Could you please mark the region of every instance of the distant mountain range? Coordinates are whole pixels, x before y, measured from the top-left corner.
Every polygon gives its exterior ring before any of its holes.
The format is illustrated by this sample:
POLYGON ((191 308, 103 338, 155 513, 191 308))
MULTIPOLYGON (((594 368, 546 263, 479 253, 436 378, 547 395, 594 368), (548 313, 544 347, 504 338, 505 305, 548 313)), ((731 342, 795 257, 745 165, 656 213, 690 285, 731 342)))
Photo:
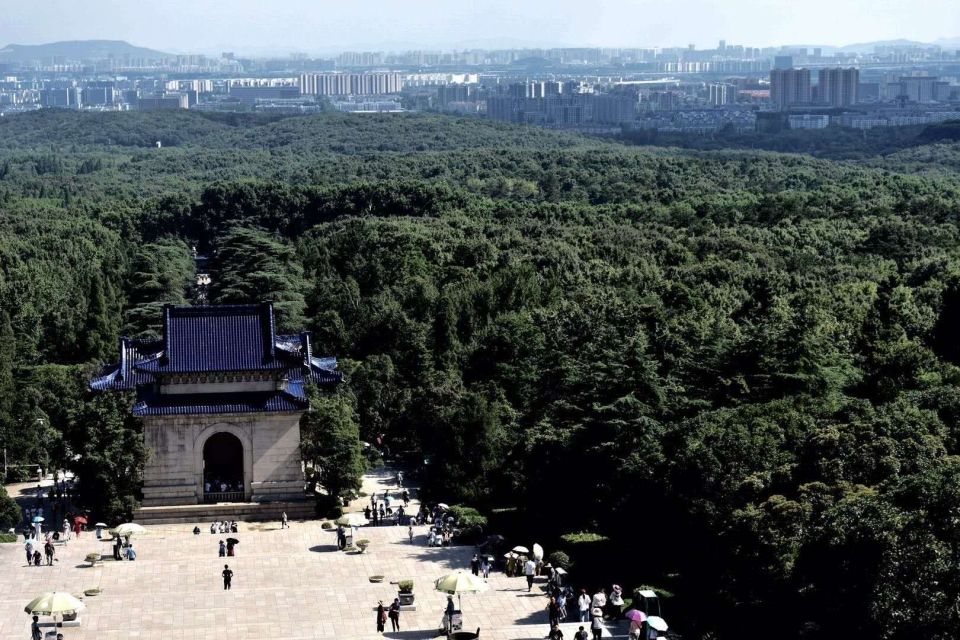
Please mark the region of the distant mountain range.
POLYGON ((108 40, 84 40, 80 41, 66 41, 35 45, 26 45, 10 44, 0 50, 0 61, 21 62, 46 59, 53 57, 63 57, 70 60, 95 60, 106 59, 110 57, 121 58, 128 55, 133 58, 152 59, 170 58, 171 54, 132 45, 124 41, 108 40))

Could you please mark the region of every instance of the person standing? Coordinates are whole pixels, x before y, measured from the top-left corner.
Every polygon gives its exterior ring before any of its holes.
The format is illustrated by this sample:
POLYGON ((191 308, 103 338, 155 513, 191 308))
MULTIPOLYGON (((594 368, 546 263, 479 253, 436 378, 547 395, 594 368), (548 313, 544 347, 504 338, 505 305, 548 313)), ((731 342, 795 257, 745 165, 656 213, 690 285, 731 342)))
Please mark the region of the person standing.
POLYGON ((39 619, 37 615, 33 615, 33 620, 31 624, 31 640, 42 640, 43 635, 38 622, 39 619))
POLYGON ((64 519, 62 527, 63 533, 63 539, 65 543, 70 539, 71 535, 71 531, 69 521, 66 519, 64 519))
POLYGON ((52 567, 54 560, 55 551, 52 541, 47 541, 44 547, 47 565, 52 567))
POLYGON ((226 545, 224 541, 220 539, 219 544, 219 557, 225 557, 226 555, 226 545))
POLYGON ((381 599, 378 603, 377 613, 376 616, 377 632, 382 634, 384 631, 384 626, 386 621, 387 615, 385 608, 381 599))
POLYGON ((582 625, 577 629, 579 630, 573 635, 573 640, 588 640, 588 634, 582 625))
POLYGON ((532 559, 528 559, 524 565, 524 573, 525 573, 528 586, 528 593, 532 590, 536 568, 536 563, 532 559))
POLYGON ((289 528, 288 518, 286 513, 282 511, 281 518, 281 529, 289 528))
POLYGON ((586 589, 582 589, 578 598, 579 622, 588 622, 590 618, 591 598, 587 593, 586 589))
POLYGON ((488 579, 491 568, 489 558, 485 556, 482 561, 480 567, 481 573, 484 579, 488 579))
POLYGON ((400 610, 400 602, 398 598, 395 598, 389 609, 389 616, 391 623, 392 631, 397 632, 400 630, 399 624, 400 610))
POLYGON ((226 546, 227 554, 228 557, 233 557, 235 554, 235 543, 231 541, 233 540, 228 538, 226 546))
POLYGON ((624 602, 622 595, 622 589, 618 584, 613 584, 609 600, 609 610, 610 614, 613 619, 620 619, 624 602))
POLYGON ((32 564, 33 558, 33 549, 34 543, 33 539, 28 539, 25 544, 25 549, 27 561, 28 565, 32 564))
POLYGON ((555 623, 551 625, 551 629, 547 637, 548 640, 563 640, 563 635, 562 631, 556 623, 555 623))
POLYGON ((601 610, 601 614, 602 616, 602 611, 607 604, 607 599, 605 594, 602 589, 598 589, 596 593, 593 595, 592 602, 592 608, 595 610, 601 610))
POLYGON ((233 578, 234 573, 229 567, 226 563, 222 572, 222 576, 223 580, 224 590, 231 590, 232 576, 233 578))
POLYGON ((408 537, 411 544, 413 544, 414 535, 414 531, 412 521, 408 526, 408 537))
POLYGON ((480 565, 480 561, 478 556, 475 552, 471 560, 471 571, 474 576, 479 576, 480 565))

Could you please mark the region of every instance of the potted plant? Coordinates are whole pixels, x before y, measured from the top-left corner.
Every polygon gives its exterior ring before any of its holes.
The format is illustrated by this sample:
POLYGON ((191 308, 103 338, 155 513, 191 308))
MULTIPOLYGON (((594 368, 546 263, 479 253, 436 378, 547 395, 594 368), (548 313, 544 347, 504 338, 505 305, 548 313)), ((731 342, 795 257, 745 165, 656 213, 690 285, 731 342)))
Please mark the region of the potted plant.
POLYGON ((365 552, 370 543, 369 539, 361 539, 355 542, 355 546, 359 549, 361 553, 365 552))
POLYGON ((408 606, 414 604, 414 595, 413 591, 414 585, 414 580, 402 580, 398 582, 398 596, 401 605, 408 606))
POLYGON ((96 552, 90 552, 85 557, 85 561, 89 563, 91 567, 102 561, 101 560, 101 554, 96 552))
POLYGON ((384 579, 384 575, 371 575, 373 576, 369 576, 369 582, 374 583, 382 583, 384 579))

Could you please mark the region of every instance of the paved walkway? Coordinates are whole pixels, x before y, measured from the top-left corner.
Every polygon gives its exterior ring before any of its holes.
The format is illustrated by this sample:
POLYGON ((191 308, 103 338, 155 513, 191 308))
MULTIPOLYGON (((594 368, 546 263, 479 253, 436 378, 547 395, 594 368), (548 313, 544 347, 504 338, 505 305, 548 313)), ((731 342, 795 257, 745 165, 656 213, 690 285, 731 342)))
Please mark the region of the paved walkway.
MULTIPOLYGON (((433 590, 434 579, 457 569, 468 569, 473 547, 427 548, 424 543, 426 527, 417 527, 414 545, 408 541, 406 526, 362 527, 358 533, 373 543, 364 555, 337 552, 335 532, 322 529, 319 521, 292 523, 290 528, 282 531, 278 523, 241 523, 236 557, 224 559, 217 557, 217 542, 226 535, 210 535, 203 522, 201 535, 192 535, 193 524, 148 527, 148 534, 134 539, 139 558, 134 562, 113 562, 109 545, 87 534, 57 548, 58 562, 52 567, 26 567, 22 544, 0 544, 0 640, 29 639, 29 618, 22 608, 40 592, 57 590, 79 595, 86 589, 101 588, 101 595, 87 598, 81 627, 62 629, 66 640, 208 640, 212 637, 234 640, 360 639, 376 637, 374 608, 380 598, 387 604, 396 596, 395 580, 414 579, 417 610, 401 614, 401 632, 383 634, 390 639, 409 640, 434 637, 446 596, 433 590), (232 591, 223 591, 220 574, 225 560, 235 572, 232 591), (102 565, 90 569, 82 559, 90 551, 99 551, 106 557, 102 565), (368 575, 384 574, 382 584, 369 583, 368 575)), ((546 635, 546 599, 538 585, 528 594, 524 580, 493 573, 488 592, 463 596, 464 629, 481 628, 482 638, 494 640, 541 638, 546 635)), ((365 476, 364 491, 389 489, 391 472, 365 476)), ((370 498, 359 498, 350 508, 358 511, 370 498)))

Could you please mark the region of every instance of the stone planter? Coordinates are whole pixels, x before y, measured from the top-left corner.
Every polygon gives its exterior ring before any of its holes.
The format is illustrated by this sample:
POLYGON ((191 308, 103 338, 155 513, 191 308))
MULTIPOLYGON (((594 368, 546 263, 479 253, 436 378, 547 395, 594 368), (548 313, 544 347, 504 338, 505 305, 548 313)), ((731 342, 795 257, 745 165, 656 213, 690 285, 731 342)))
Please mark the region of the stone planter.
POLYGON ((411 593, 398 592, 398 596, 401 606, 409 606, 414 604, 414 600, 415 598, 414 593, 410 592, 411 593))

